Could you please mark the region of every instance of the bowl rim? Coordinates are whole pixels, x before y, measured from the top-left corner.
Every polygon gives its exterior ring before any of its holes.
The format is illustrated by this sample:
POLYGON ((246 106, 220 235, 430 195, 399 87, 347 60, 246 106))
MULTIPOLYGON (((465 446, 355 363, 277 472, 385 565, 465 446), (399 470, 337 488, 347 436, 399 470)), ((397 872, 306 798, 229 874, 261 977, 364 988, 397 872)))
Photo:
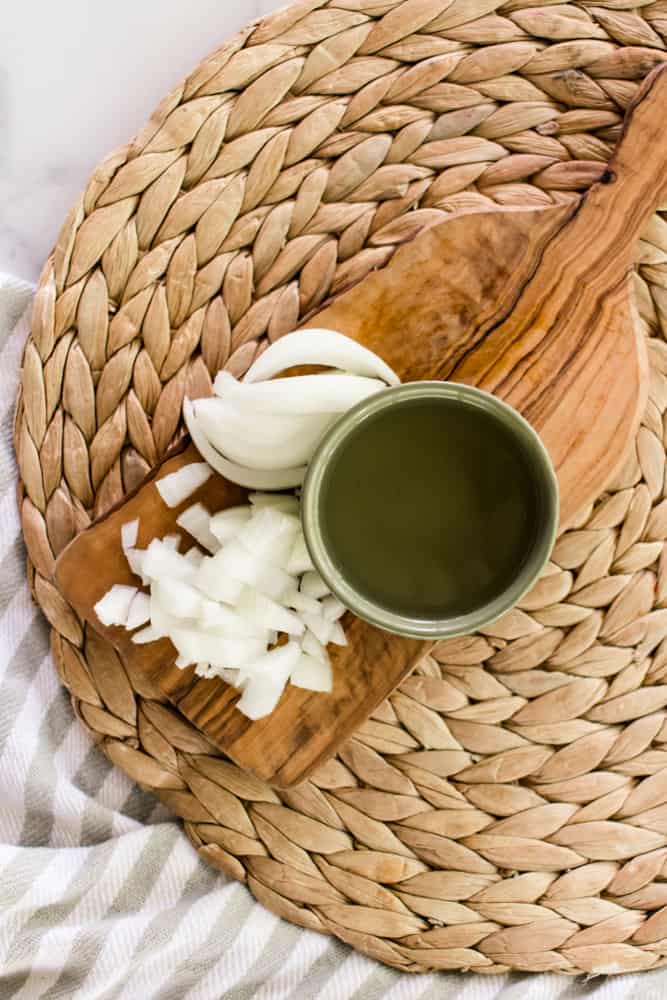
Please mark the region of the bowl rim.
POLYGON ((407 637, 434 640, 464 635, 489 625, 513 608, 536 582, 549 559, 557 536, 559 517, 559 487, 552 461, 542 440, 530 423, 507 402, 482 389, 464 384, 444 381, 422 381, 389 387, 363 400, 345 412, 330 426, 320 442, 309 465, 301 496, 301 518, 307 547, 314 566, 337 598, 354 614, 368 623, 391 633, 407 637), (361 593, 343 577, 327 549, 319 517, 321 493, 329 463, 348 436, 362 422, 392 406, 417 399, 448 399, 479 408, 499 419, 517 434, 530 456, 531 466, 540 482, 545 501, 544 524, 529 556, 514 579, 502 592, 466 614, 437 619, 409 617, 386 608, 361 593))

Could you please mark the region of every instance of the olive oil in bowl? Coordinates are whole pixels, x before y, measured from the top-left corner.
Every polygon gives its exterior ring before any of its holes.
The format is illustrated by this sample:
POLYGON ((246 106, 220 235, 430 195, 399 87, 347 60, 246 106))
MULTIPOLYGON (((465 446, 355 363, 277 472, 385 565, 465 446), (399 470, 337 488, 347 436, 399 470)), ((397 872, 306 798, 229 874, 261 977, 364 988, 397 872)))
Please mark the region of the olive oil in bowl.
POLYGON ((344 604, 362 618, 398 634, 441 637, 467 632, 497 618, 516 602, 540 574, 553 544, 558 516, 557 486, 551 463, 537 435, 518 413, 496 398, 470 387, 441 382, 412 384, 381 392, 345 414, 326 436, 312 462, 304 490, 303 515, 307 541, 315 565, 344 604))

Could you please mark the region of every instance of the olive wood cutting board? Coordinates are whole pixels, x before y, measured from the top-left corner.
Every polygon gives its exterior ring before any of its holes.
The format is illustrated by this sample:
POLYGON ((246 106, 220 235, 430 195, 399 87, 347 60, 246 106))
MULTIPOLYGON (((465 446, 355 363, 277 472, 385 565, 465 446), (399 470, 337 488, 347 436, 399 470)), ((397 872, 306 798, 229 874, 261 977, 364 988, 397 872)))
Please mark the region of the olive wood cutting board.
MULTIPOLYGON (((602 179, 579 201, 540 210, 509 209, 454 218, 423 233, 400 249, 386 266, 309 319, 308 325, 339 330, 380 354, 404 380, 449 379, 474 384, 501 397, 518 409, 541 434, 556 467, 561 493, 561 527, 598 495, 614 474, 636 432, 645 401, 647 374, 645 350, 637 331, 630 289, 634 245, 652 211, 667 199, 667 68, 660 68, 645 81, 628 113, 619 145, 602 179)), ((114 583, 134 583, 120 548, 120 525, 139 516, 139 546, 176 529, 175 520, 183 508, 199 499, 213 511, 242 502, 246 492, 215 475, 179 509, 165 507, 154 480, 199 457, 191 445, 183 453, 170 457, 138 492, 75 539, 59 558, 56 569, 57 585, 81 617, 112 642, 125 661, 144 669, 186 717, 241 766, 277 786, 296 785, 337 749, 424 656, 432 644, 389 635, 347 614, 343 622, 349 646, 332 648, 334 692, 320 695, 289 686, 274 713, 253 723, 234 708, 237 692, 220 680, 204 680, 174 666, 175 652, 168 640, 136 647, 123 629, 100 627, 92 607, 114 583)))

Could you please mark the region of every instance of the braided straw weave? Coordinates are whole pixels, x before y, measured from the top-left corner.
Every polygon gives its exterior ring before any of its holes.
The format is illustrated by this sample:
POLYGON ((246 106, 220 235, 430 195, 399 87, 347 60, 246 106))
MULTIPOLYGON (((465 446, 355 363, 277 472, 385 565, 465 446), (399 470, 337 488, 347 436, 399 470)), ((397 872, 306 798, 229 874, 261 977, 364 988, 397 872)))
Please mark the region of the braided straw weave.
POLYGON ((241 772, 170 708, 146 678, 124 667, 112 648, 79 621, 52 583, 53 560, 74 535, 138 483, 179 434, 183 394, 206 394, 219 367, 241 375, 265 344, 291 329, 327 297, 386 263, 398 244, 453 214, 507 206, 545 206, 575 198, 603 171, 636 85, 667 53, 667 1, 615 0, 538 6, 525 0, 301 0, 223 44, 163 101, 140 136, 102 162, 67 219, 42 276, 24 360, 16 424, 22 515, 33 592, 53 628, 53 652, 78 716, 112 761, 178 813, 202 858, 246 884, 264 905, 294 923, 335 935, 370 956, 407 971, 438 969, 626 972, 667 965, 667 500, 664 486, 667 386, 667 222, 656 214, 638 247, 635 288, 652 364, 650 398, 631 456, 608 492, 559 541, 546 573, 519 608, 479 636, 443 642, 330 763, 299 789, 278 793, 241 772))

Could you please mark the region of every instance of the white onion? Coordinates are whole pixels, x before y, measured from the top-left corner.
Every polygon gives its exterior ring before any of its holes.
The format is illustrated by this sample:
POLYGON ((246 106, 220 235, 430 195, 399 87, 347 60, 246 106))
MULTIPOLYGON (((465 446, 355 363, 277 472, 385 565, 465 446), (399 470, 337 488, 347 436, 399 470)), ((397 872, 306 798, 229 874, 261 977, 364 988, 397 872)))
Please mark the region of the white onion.
POLYGON ((148 585, 150 579, 144 574, 143 567, 143 563, 145 550, 133 548, 128 548, 124 554, 129 566, 133 573, 141 578, 143 585, 148 585))
POLYGON ((329 639, 329 642, 335 645, 342 646, 347 646, 348 644, 347 638, 344 630, 340 622, 336 620, 333 624, 329 639))
POLYGON ((312 570, 305 573, 301 581, 300 589, 303 594, 319 599, 327 596, 330 592, 330 588, 316 571, 312 570))
POLYGON ((284 685, 268 683, 264 678, 257 677, 248 681, 247 685, 244 686, 242 695, 235 707, 244 715, 253 721, 269 715, 276 707, 282 695, 284 689, 284 685))
POLYGON ((218 602, 204 599, 202 608, 199 618, 199 622, 204 630, 212 632, 221 631, 232 637, 264 638, 268 641, 268 631, 263 625, 250 621, 238 613, 218 602))
POLYGON ((300 534, 296 540, 288 561, 286 569, 288 573, 296 576, 314 569, 313 564, 308 551, 303 534, 300 534))
POLYGON ((230 481, 247 488, 263 490, 281 490, 300 485, 305 477, 306 466, 296 468, 272 471, 251 469, 230 461, 218 452, 211 444, 197 421, 196 414, 192 401, 185 399, 183 406, 184 419, 194 445, 209 465, 222 476, 230 481))
POLYGON ((329 662, 329 658, 326 646, 321 643, 311 631, 307 629, 301 641, 302 650, 311 656, 324 662, 329 662))
POLYGON ((260 575, 255 585, 257 590, 262 594, 284 604, 288 603, 286 597, 295 586, 295 578, 285 572, 286 571, 277 566, 267 566, 260 575))
POLYGON ((211 516, 206 507, 198 502, 181 513, 176 522, 178 526, 182 528, 205 549, 212 554, 218 551, 220 547, 220 542, 212 532, 210 528, 211 516))
POLYGON ((257 510, 267 507, 270 507, 281 510, 285 513, 293 514, 298 517, 300 508, 298 499, 293 494, 265 493, 251 493, 248 498, 253 507, 257 510))
POLYGON ((125 523, 121 526, 121 543, 124 554, 129 549, 135 547, 137 542, 139 526, 139 519, 135 519, 125 523))
POLYGON ((301 613, 301 620, 306 627, 324 647, 330 642, 330 638, 333 631, 333 623, 326 621, 323 617, 306 613, 301 613))
POLYGON ((149 626, 134 634, 131 638, 131 641, 136 644, 139 645, 147 644, 158 640, 163 637, 151 626, 149 626))
POLYGON ((300 591, 295 587, 284 599, 284 603, 289 607, 298 612, 303 612, 318 616, 322 616, 322 606, 318 600, 300 591))
POLYGON ((287 563, 295 546, 297 536, 300 532, 300 524, 298 518, 284 513, 274 508, 265 508, 258 511, 238 532, 238 541, 254 555, 273 566, 280 566, 287 563))
POLYGON ((179 580, 165 579, 154 581, 151 591, 163 610, 177 619, 189 618, 198 618, 202 612, 204 598, 195 588, 179 580))
POLYGON ((156 481, 156 486, 163 500, 169 507, 173 508, 178 506, 201 487, 211 477, 212 471, 206 462, 200 463, 191 463, 172 473, 156 481))
POLYGON ((321 609, 322 616, 328 621, 333 622, 337 622, 345 612, 345 607, 334 595, 329 595, 322 600, 321 609))
POLYGON ((300 618, 276 602, 247 586, 236 606, 239 614, 251 621, 269 628, 292 635, 301 635, 304 631, 304 624, 300 618))
POLYGON ((126 626, 131 605, 137 593, 137 588, 131 586, 118 584, 113 586, 94 606, 94 610, 98 619, 103 626, 126 626))
POLYGON ((212 517, 209 525, 211 532, 221 545, 235 537, 240 529, 249 519, 251 515, 251 509, 248 505, 229 508, 219 512, 212 517))
POLYGON ((206 557, 204 553, 195 546, 193 546, 184 554, 184 558, 188 560, 195 568, 199 568, 206 557))
POLYGON ((192 581, 194 586, 210 599, 234 605, 243 591, 243 583, 223 574, 218 565, 214 562, 215 557, 208 557, 203 560, 192 581))
POLYGON ((125 628, 130 631, 135 629, 149 621, 150 617, 150 601, 148 595, 142 592, 138 591, 133 599, 128 612, 125 628))
POLYGON ((213 447, 232 461, 255 470, 280 470, 305 464, 311 459, 325 431, 338 417, 338 413, 324 414, 311 413, 303 416, 275 414, 258 414, 250 421, 247 412, 243 412, 225 400, 215 397, 196 400, 195 409, 197 422, 213 447))
POLYGON ((342 413, 362 400, 386 388, 385 383, 378 379, 342 373, 297 376, 260 383, 239 382, 226 371, 218 374, 214 383, 214 392, 220 397, 231 402, 244 412, 254 416, 261 413, 282 414, 342 413))
POLYGON ((290 680, 293 685, 308 690, 324 692, 330 692, 333 687, 333 675, 331 663, 313 657, 306 653, 302 653, 290 676, 290 680))
POLYGON ((244 377, 244 382, 253 383, 269 379, 290 368, 308 364, 325 366, 364 376, 378 377, 391 386, 400 384, 400 378, 380 357, 357 342, 339 332, 323 329, 303 329, 282 337, 267 348, 252 365, 244 377))
POLYGON ((178 552, 180 547, 181 537, 175 533, 171 533, 163 536, 162 541, 163 545, 165 545, 173 551, 178 552))
POLYGON ((154 539, 143 553, 142 566, 142 573, 151 579, 168 578, 187 581, 193 578, 196 571, 191 562, 158 539, 154 539))
POLYGON ((214 666, 225 667, 235 666, 240 667, 255 660, 262 655, 266 647, 262 640, 251 638, 224 638, 220 636, 203 633, 194 629, 175 629, 169 636, 180 655, 188 659, 190 663, 207 662, 214 666))

